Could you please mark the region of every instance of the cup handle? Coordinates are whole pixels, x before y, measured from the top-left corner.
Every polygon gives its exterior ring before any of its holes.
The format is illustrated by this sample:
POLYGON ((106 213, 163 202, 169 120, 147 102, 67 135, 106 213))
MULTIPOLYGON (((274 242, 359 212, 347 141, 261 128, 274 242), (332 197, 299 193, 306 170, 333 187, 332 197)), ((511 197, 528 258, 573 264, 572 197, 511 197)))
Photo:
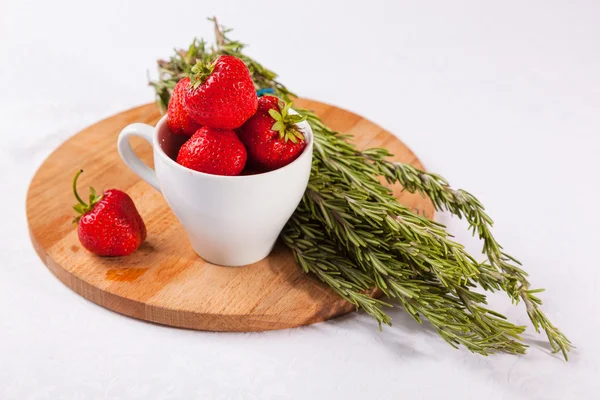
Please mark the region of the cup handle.
POLYGON ((133 123, 124 128, 119 135, 117 145, 120 156, 130 169, 146 182, 160 192, 161 192, 159 184, 155 170, 145 164, 132 149, 129 139, 132 136, 137 136, 144 139, 153 145, 153 134, 155 129, 153 126, 141 123, 133 123))

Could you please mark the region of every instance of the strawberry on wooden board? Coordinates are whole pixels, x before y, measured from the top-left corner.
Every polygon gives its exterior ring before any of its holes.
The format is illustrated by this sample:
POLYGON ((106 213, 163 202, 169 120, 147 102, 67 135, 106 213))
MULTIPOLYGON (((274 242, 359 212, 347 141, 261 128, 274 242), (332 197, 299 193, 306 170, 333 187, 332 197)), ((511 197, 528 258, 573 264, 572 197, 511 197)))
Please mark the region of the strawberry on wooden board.
POLYGON ((84 170, 79 170, 76 174, 73 181, 73 192, 78 202, 73 208, 79 214, 73 221, 78 224, 78 236, 83 247, 95 254, 102 256, 124 256, 135 252, 146 237, 146 227, 131 198, 125 193, 116 189, 111 189, 98 196, 95 190, 90 186, 89 204, 84 202, 76 190, 77 179, 84 170))
POLYGON ((296 124, 305 119, 299 115, 289 113, 291 103, 285 103, 279 98, 272 96, 262 96, 258 102, 258 110, 237 132, 248 153, 248 164, 263 171, 268 171, 280 168, 294 161, 302 152, 306 146, 306 142, 304 136, 296 124))
POLYGON ((231 176, 240 174, 245 167, 247 156, 246 149, 233 130, 225 130, 204 126, 197 131, 190 139, 183 144, 179 151, 176 161, 181 165, 196 171, 210 174, 231 176))
POLYGON ((256 112, 258 100, 250 72, 242 60, 234 56, 222 55, 210 64, 200 61, 193 67, 190 75, 191 85, 185 93, 184 104, 191 117, 197 122, 214 128, 227 129, 234 129, 239 127, 256 112))
POLYGON ((167 123, 170 130, 174 133, 188 136, 192 136, 201 126, 198 122, 194 121, 184 106, 184 99, 185 93, 190 86, 190 80, 188 76, 178 82, 173 90, 168 106, 167 119, 167 123))

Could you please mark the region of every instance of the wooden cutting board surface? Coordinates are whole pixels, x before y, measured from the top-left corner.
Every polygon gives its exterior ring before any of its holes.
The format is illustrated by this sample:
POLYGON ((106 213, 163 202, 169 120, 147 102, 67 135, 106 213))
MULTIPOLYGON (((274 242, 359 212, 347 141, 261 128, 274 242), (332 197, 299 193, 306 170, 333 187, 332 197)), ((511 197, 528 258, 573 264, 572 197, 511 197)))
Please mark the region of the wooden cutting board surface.
MULTIPOLYGON (((295 263, 290 251, 279 244, 269 257, 255 264, 236 268, 216 266, 206 262, 197 256, 190 246, 182 228, 159 193, 142 181, 121 161, 116 148, 117 137, 122 128, 133 122, 142 122, 154 125, 161 116, 154 104, 148 104, 121 113, 94 124, 71 138, 50 155, 37 172, 30 186, 27 198, 27 215, 32 242, 41 259, 58 279, 81 296, 111 310, 139 319, 177 327, 216 331, 257 331, 290 328, 322 321, 353 311, 354 307, 341 299, 325 285, 303 272, 295 263), (80 192, 87 193, 86 186, 93 186, 99 191, 117 187, 131 195, 148 228, 148 238, 135 254, 119 258, 101 258, 88 253, 78 241, 72 206, 75 202, 71 192, 71 181, 76 171, 81 168, 86 172, 79 179, 80 192)), ((312 100, 298 99, 295 105, 313 110, 332 128, 354 136, 359 148, 386 147, 395 155, 394 159, 422 168, 418 159, 400 140, 373 123, 351 112, 312 100)), ((404 204, 432 218, 434 211, 431 202, 416 195, 402 192, 402 187, 394 187, 394 193, 404 204)), ((136 138, 131 144, 144 161, 152 166, 152 149, 145 141, 136 138)))

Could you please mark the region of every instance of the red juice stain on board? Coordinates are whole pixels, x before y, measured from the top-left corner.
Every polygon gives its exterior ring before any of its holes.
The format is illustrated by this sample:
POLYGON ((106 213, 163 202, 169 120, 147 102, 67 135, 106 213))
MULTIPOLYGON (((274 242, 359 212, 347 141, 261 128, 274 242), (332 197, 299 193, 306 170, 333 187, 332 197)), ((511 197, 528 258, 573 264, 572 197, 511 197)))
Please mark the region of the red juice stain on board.
POLYGON ((106 279, 110 281, 125 282, 133 282, 142 276, 149 268, 123 268, 119 269, 114 267, 113 269, 109 269, 106 273, 106 279))

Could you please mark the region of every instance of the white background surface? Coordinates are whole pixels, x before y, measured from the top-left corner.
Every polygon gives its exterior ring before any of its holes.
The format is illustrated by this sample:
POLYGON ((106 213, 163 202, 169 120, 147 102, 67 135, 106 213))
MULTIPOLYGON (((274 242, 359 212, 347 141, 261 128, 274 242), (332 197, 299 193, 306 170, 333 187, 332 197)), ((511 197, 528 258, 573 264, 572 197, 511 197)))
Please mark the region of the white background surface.
MULTIPOLYGON (((600 355, 598 307, 600 224, 598 209, 600 106, 600 3, 593 1, 433 1, 314 1, 284 2, 216 1, 162 2, 2 1, 0 8, 0 175, 1 179, 0 264, 0 399, 191 399, 246 398, 267 399, 306 398, 597 399, 600 355), (495 233, 507 250, 523 262, 535 286, 544 287, 545 311, 577 346, 568 364, 549 354, 542 338, 531 331, 526 338, 531 347, 526 356, 475 356, 463 349, 455 350, 400 311, 392 312, 395 325, 379 333, 375 323, 362 313, 299 329, 268 333, 232 334, 195 332, 162 327, 127 318, 90 303, 63 286, 40 262, 29 243, 24 207, 27 186, 37 167, 64 139, 97 120, 153 99, 153 92, 146 85, 146 69, 154 70, 154 59, 168 56, 174 46, 186 46, 194 36, 210 37, 213 31, 204 17, 214 15, 236 31, 232 35, 251 45, 249 53, 280 74, 282 81, 299 94, 345 107, 368 117, 402 138, 430 169, 478 195, 496 221, 495 233)), ((518 323, 530 325, 523 308, 512 306, 503 295, 493 295, 491 305, 518 323)), ((463 232, 464 225, 444 215, 437 216, 475 252, 479 244, 463 232)))

